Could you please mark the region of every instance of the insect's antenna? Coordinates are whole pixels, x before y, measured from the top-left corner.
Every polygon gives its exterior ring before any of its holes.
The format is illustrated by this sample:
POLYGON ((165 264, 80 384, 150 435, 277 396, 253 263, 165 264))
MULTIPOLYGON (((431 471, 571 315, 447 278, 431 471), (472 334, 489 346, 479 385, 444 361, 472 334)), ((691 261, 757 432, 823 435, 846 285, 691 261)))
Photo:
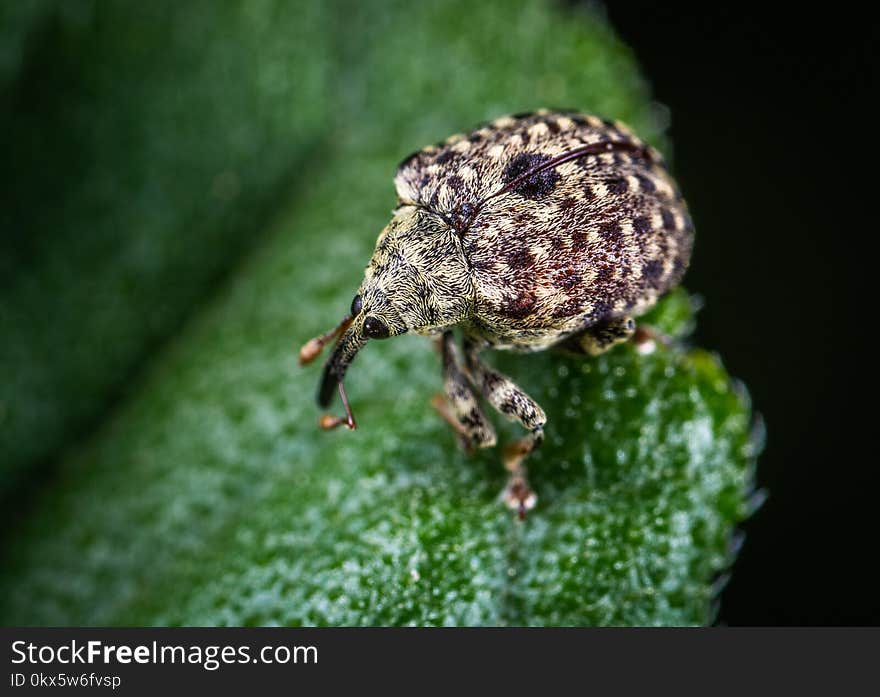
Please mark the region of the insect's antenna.
POLYGON ((303 366, 311 362, 319 356, 325 346, 344 332, 351 323, 353 319, 351 315, 347 315, 335 328, 324 334, 310 340, 303 345, 299 352, 299 365, 303 366))
POLYGON ((345 417, 339 417, 328 414, 323 415, 319 421, 319 426, 323 429, 330 430, 344 424, 351 430, 357 429, 356 423, 347 398, 341 379, 338 383, 338 389, 345 411, 345 417))

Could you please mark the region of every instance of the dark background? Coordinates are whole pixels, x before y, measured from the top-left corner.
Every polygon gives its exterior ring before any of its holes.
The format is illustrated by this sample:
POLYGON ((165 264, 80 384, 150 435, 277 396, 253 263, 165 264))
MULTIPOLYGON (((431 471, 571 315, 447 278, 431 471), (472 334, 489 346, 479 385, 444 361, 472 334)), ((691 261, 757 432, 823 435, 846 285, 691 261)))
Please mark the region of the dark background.
POLYGON ((873 260, 877 221, 873 212, 878 162, 876 110, 868 99, 877 82, 870 55, 878 48, 875 23, 845 7, 824 6, 814 15, 804 5, 776 14, 769 8, 701 6, 699 13, 682 8, 613 4, 607 9, 613 25, 635 52, 659 102, 670 108, 674 169, 696 220, 697 245, 686 285, 705 297, 696 341, 723 354, 728 369, 746 383, 767 427, 766 449, 759 461, 758 480, 770 498, 745 527, 746 541, 722 599, 719 622, 729 624, 880 624, 877 569, 877 451, 866 443, 874 427, 873 351, 868 341, 867 278, 877 275, 873 260))

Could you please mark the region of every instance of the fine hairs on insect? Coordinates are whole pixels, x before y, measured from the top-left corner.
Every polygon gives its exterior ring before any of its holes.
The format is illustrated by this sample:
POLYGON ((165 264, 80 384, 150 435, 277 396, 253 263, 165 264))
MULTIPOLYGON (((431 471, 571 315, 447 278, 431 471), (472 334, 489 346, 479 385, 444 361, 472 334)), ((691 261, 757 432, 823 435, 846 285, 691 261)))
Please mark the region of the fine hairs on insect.
POLYGON ((431 401, 467 451, 496 445, 496 431, 482 410, 479 397, 524 428, 527 435, 505 447, 502 458, 510 476, 503 497, 521 519, 538 501, 528 482, 524 460, 543 441, 545 411, 514 382, 482 361, 483 349, 531 352, 554 348, 593 357, 626 340, 651 341, 650 329, 636 327, 635 320, 680 282, 689 262, 693 243, 693 227, 687 207, 661 156, 622 124, 575 112, 542 110, 505 117, 412 154, 400 164, 394 180, 399 200, 392 219, 379 235, 374 252, 348 313, 335 329, 306 343, 299 354, 301 365, 314 360, 328 342, 337 341, 325 365, 318 393, 319 406, 327 407, 338 390, 346 416, 321 416, 322 428, 357 427, 342 382, 350 363, 370 339, 383 339, 410 332, 436 338, 441 353, 444 393, 431 401))

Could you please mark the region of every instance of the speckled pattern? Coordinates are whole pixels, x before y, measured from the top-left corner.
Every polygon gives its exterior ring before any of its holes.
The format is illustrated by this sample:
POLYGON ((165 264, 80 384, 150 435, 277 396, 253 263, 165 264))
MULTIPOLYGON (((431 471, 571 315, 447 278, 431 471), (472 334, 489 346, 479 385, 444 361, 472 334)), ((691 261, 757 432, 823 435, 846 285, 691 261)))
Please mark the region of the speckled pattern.
MULTIPOLYGON (((540 111, 499 118, 467 134, 457 134, 404 160, 395 179, 402 217, 378 243, 376 261, 384 265, 393 236, 398 251, 431 245, 432 253, 420 250, 411 275, 429 268, 419 290, 431 296, 436 287, 467 295, 469 303, 464 313, 460 300, 447 315, 444 294, 427 313, 416 314, 416 329, 463 317, 471 331, 498 348, 541 349, 567 336, 611 319, 641 314, 681 279, 690 258, 694 230, 686 206, 659 153, 636 137, 626 126, 583 113, 540 111)), ((401 294, 402 279, 395 288, 399 313, 407 320, 411 293, 401 294)), ((397 277, 408 270, 395 268, 397 277)))

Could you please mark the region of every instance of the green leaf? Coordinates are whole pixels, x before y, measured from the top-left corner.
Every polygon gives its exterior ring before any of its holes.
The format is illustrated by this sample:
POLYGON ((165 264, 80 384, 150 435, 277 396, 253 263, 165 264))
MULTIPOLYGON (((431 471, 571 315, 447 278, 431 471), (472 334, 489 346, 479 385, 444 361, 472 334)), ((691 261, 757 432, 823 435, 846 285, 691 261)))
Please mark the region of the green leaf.
POLYGON ((259 236, 268 215, 322 141, 329 108, 324 76, 330 65, 331 16, 321 3, 260 2, 203 2, 98 3, 74 2, 9 3, 9 46, 0 55, 0 140, 9 177, 0 191, 0 337, 0 494, 8 493, 31 463, 52 458, 58 449, 128 391, 130 376, 155 346, 174 332, 187 314, 259 236), (14 81, 3 73, 22 68, 14 81))
MULTIPOLYGON (((29 514, 10 530, 0 569, 0 619, 9 624, 695 624, 710 621, 713 577, 730 564, 729 541, 735 524, 746 516, 753 461, 748 403, 713 356, 678 344, 643 356, 627 345, 595 360, 577 360, 554 354, 490 356, 548 410, 547 442, 528 464, 541 501, 523 525, 496 500, 506 478, 496 450, 466 458, 427 401, 440 387, 439 362, 429 342, 412 335, 367 346, 346 382, 361 427, 356 432, 320 432, 313 398, 320 369, 296 366, 298 344, 335 323, 348 307, 377 234, 395 201, 391 181, 395 163, 411 150, 489 117, 546 105, 576 106, 625 119, 657 142, 646 93, 629 54, 594 14, 566 16, 535 1, 511 14, 502 0, 394 6, 342 5, 338 110, 328 133, 333 149, 315 161, 261 245, 205 311, 162 353, 132 391, 136 393, 45 487, 29 514)), ((693 321, 689 298, 682 290, 666 299, 646 321, 680 338, 693 321)), ((505 440, 518 435, 512 426, 501 429, 505 440)))

